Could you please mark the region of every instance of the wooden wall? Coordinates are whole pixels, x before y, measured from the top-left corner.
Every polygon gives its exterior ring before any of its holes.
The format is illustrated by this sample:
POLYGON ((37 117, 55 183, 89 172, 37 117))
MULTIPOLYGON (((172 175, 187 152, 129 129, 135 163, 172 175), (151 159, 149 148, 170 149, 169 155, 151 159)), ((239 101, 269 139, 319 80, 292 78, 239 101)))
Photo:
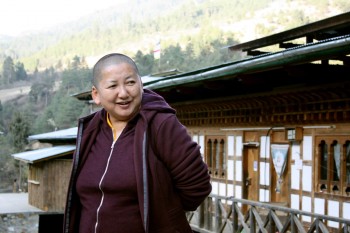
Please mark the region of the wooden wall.
POLYGON ((45 211, 63 211, 65 207, 66 198, 66 194, 68 186, 69 178, 71 170, 71 166, 72 160, 66 159, 58 159, 54 160, 50 160, 30 165, 29 170, 28 181, 29 203, 30 204, 45 211))

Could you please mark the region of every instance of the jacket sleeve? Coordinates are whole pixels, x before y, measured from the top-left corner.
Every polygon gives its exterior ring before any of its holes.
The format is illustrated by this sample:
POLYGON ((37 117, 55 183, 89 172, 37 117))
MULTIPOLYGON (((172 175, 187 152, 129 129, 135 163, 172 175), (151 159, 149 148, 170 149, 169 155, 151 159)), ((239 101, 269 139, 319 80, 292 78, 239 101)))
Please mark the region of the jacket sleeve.
POLYGON ((158 127, 156 138, 156 144, 158 155, 170 173, 174 187, 180 197, 184 211, 194 211, 203 201, 207 197, 211 191, 210 177, 208 173, 208 169, 202 158, 199 145, 193 141, 186 128, 180 123, 175 115, 171 115, 165 119, 158 127))

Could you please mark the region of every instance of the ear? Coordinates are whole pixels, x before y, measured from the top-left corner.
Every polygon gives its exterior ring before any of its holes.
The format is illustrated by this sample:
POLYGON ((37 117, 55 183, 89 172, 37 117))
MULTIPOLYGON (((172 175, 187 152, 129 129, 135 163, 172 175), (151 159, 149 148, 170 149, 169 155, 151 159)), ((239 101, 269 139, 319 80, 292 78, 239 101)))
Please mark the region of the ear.
POLYGON ((91 95, 96 105, 100 105, 101 103, 99 95, 98 90, 94 85, 92 88, 91 95))

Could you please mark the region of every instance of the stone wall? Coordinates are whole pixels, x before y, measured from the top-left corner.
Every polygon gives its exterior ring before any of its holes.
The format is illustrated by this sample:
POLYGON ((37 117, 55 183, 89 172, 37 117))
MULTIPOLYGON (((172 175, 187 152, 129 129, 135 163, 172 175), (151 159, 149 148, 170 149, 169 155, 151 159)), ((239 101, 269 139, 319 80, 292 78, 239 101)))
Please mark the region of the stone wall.
POLYGON ((0 232, 3 233, 38 233, 39 218, 39 214, 37 213, 12 213, 8 214, 0 214, 0 232))

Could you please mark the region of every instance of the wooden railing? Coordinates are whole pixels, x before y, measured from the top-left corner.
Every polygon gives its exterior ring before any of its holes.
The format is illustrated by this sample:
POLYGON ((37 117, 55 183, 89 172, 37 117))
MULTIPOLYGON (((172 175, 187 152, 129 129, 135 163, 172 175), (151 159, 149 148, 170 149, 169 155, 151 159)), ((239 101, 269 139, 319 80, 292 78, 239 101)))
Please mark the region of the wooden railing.
POLYGON ((187 214, 188 220, 190 223, 193 231, 201 233, 234 233, 238 232, 251 233, 261 232, 266 233, 274 232, 282 233, 287 232, 296 233, 294 232, 308 233, 315 232, 320 233, 337 232, 350 233, 350 220, 346 219, 311 213, 305 211, 301 211, 274 204, 263 203, 230 197, 226 197, 214 195, 210 195, 195 212, 191 212, 187 214), (339 224, 339 229, 331 228, 326 224, 331 221, 339 224), (307 217, 311 219, 309 222, 304 222, 300 219, 307 217))

